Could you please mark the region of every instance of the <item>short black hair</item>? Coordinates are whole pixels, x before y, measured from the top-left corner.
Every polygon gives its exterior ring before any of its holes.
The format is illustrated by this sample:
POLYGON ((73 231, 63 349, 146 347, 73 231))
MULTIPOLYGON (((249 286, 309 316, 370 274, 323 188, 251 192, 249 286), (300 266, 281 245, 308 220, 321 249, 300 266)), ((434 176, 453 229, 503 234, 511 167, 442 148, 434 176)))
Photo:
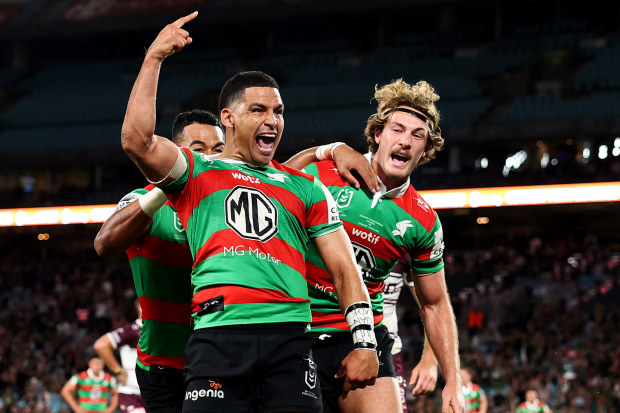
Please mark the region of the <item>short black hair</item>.
POLYGON ((245 71, 237 74, 228 80, 224 85, 221 90, 218 104, 220 113, 225 108, 230 107, 234 101, 240 98, 245 92, 245 88, 256 87, 271 87, 279 90, 279 86, 273 77, 261 71, 245 71))
POLYGON ((195 109, 180 113, 175 118, 172 129, 172 140, 176 143, 181 138, 183 130, 185 127, 194 123, 214 126, 223 130, 221 122, 218 116, 208 111, 200 109, 195 109))

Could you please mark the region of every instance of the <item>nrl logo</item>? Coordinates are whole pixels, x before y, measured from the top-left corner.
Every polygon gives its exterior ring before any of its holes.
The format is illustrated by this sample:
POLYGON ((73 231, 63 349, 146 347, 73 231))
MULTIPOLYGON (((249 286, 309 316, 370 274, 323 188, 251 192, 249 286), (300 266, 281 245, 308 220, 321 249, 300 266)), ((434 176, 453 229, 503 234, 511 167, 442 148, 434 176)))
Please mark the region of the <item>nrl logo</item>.
POLYGON ((348 187, 345 187, 341 189, 336 198, 336 202, 339 208, 344 208, 349 206, 351 202, 353 196, 355 192, 348 187))

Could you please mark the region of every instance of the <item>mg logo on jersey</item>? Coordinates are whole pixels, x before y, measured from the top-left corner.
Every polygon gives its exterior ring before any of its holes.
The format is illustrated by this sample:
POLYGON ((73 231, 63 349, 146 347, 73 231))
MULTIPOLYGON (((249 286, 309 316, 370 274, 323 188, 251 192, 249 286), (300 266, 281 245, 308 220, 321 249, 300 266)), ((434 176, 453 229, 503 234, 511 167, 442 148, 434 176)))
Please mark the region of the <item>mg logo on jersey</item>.
POLYGON ((347 187, 343 187, 338 194, 336 198, 336 202, 339 208, 344 208, 349 206, 351 202, 354 192, 351 188, 347 187))
POLYGON ((361 268, 362 275, 364 279, 370 278, 370 272, 376 268, 376 261, 373 255, 371 250, 367 247, 362 245, 355 242, 351 242, 356 260, 356 261, 361 268))
POLYGON ((265 242, 272 238, 278 231, 278 211, 276 207, 270 199, 258 189, 241 186, 236 186, 228 195, 225 200, 225 220, 227 225, 237 233, 240 237, 265 242))

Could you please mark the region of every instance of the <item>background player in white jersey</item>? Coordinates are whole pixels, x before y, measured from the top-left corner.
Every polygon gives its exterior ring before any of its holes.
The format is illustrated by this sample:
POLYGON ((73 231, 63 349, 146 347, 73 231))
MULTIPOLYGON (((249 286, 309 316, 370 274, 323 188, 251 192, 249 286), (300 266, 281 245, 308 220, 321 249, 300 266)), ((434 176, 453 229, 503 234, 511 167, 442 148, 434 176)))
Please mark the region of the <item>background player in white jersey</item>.
POLYGON ((140 394, 140 390, 135 373, 137 354, 137 347, 142 325, 141 312, 141 308, 138 300, 136 299, 135 304, 138 315, 137 319, 131 323, 125 325, 107 333, 100 337, 94 344, 94 349, 105 364, 113 373, 118 382, 119 403, 119 410, 123 413, 127 412, 140 413, 145 412, 145 404, 140 394), (121 359, 120 364, 115 356, 114 351, 118 350, 121 359))

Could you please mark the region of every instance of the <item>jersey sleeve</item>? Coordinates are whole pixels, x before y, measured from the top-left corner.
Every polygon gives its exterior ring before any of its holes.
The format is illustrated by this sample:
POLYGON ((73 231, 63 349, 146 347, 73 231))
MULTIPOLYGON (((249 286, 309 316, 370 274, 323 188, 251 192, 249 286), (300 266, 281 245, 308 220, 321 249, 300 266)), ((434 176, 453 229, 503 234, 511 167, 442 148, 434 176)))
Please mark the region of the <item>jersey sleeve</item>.
POLYGON ((307 211, 306 227, 310 238, 322 236, 337 230, 343 226, 339 216, 338 208, 331 194, 328 190, 319 180, 315 178, 311 190, 310 205, 307 211))
POLYGON ((183 148, 179 151, 185 158, 186 163, 187 167, 186 167, 184 172, 177 178, 172 182, 164 186, 160 187, 166 194, 175 193, 179 193, 184 189, 188 182, 191 178, 191 173, 193 169, 194 161, 195 161, 194 157, 199 155, 197 153, 192 151, 187 148, 183 148))
POLYGON ((70 377, 69 382, 74 386, 76 386, 78 382, 78 376, 79 375, 75 374, 70 377))
POLYGON ((420 231, 416 234, 417 238, 414 242, 415 248, 409 252, 411 260, 411 268, 417 273, 421 275, 434 273, 440 271, 444 266, 443 258, 444 244, 442 227, 438 215, 434 214, 435 218, 435 222, 430 231, 420 231))
POLYGON ((131 345, 135 343, 139 337, 139 330, 138 332, 133 328, 133 324, 128 324, 110 332, 106 334, 110 340, 112 344, 114 349, 116 349, 120 346, 127 344, 131 345))
POLYGON ((143 188, 139 188, 125 195, 118 203, 115 209, 115 212, 124 208, 137 200, 144 194, 148 192, 147 190, 143 188))

